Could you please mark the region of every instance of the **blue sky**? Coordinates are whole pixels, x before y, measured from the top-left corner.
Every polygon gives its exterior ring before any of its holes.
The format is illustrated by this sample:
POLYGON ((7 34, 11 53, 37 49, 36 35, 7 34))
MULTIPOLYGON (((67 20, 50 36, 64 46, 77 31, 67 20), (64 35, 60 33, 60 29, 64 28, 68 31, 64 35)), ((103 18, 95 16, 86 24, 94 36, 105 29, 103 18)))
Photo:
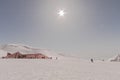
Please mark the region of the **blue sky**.
POLYGON ((76 53, 81 55, 81 57, 99 57, 97 58, 105 57, 109 57, 114 55, 118 53, 120 49, 120 35, 119 37, 120 31, 120 4, 120 0, 0 0, 0 44, 16 43, 30 45, 36 47, 51 49, 53 50, 66 52, 69 53, 76 53), (66 13, 64 17, 59 17, 57 13, 59 9, 64 9, 66 13))

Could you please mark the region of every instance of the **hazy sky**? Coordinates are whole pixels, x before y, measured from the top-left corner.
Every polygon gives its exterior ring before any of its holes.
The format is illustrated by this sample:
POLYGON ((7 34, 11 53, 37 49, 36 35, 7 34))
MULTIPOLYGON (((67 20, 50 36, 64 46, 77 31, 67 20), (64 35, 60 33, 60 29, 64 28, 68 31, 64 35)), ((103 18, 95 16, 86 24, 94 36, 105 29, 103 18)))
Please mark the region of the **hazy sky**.
POLYGON ((36 47, 44 48, 71 53, 77 53, 81 55, 81 57, 100 57, 98 58, 105 57, 110 57, 120 52, 120 0, 0 0, 0 44, 17 43, 24 44, 36 47), (59 9, 64 9, 66 13, 64 17, 60 17, 57 13, 59 9))

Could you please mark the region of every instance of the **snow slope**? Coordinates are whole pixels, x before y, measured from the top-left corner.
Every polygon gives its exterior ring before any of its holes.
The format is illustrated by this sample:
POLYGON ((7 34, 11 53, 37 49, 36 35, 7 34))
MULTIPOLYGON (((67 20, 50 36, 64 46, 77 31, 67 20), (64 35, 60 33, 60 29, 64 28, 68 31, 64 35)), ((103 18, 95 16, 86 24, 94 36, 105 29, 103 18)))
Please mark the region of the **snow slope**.
POLYGON ((120 65, 119 63, 103 62, 99 62, 91 63, 87 61, 82 61, 78 59, 73 59, 69 58, 71 59, 62 59, 54 60, 56 59, 51 60, 47 60, 31 59, 0 59, 0 80, 120 80, 120 65))

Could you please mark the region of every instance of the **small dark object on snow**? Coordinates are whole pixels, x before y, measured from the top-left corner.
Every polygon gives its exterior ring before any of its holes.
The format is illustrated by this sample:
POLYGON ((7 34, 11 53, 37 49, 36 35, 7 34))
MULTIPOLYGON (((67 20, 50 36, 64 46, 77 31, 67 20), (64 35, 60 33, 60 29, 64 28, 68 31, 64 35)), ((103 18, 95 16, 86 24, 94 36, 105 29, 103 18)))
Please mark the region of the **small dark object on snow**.
POLYGON ((93 59, 91 59, 92 64, 93 63, 93 59))
POLYGON ((58 58, 59 57, 56 57, 56 61, 58 58))

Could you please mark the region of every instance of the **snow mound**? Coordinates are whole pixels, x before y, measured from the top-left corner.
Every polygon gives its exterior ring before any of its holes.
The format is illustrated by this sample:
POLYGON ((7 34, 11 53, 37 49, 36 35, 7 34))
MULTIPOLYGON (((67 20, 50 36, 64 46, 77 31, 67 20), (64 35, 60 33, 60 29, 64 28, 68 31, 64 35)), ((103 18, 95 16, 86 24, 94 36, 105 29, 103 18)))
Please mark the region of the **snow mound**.
POLYGON ((15 44, 5 44, 7 45, 2 45, 1 44, 0 49, 11 53, 19 52, 18 51, 22 53, 28 53, 32 52, 32 54, 34 50, 30 47, 25 45, 21 45, 17 44, 19 45, 15 44))
POLYGON ((109 61, 114 62, 120 62, 120 54, 119 54, 114 57, 109 59, 109 61))

